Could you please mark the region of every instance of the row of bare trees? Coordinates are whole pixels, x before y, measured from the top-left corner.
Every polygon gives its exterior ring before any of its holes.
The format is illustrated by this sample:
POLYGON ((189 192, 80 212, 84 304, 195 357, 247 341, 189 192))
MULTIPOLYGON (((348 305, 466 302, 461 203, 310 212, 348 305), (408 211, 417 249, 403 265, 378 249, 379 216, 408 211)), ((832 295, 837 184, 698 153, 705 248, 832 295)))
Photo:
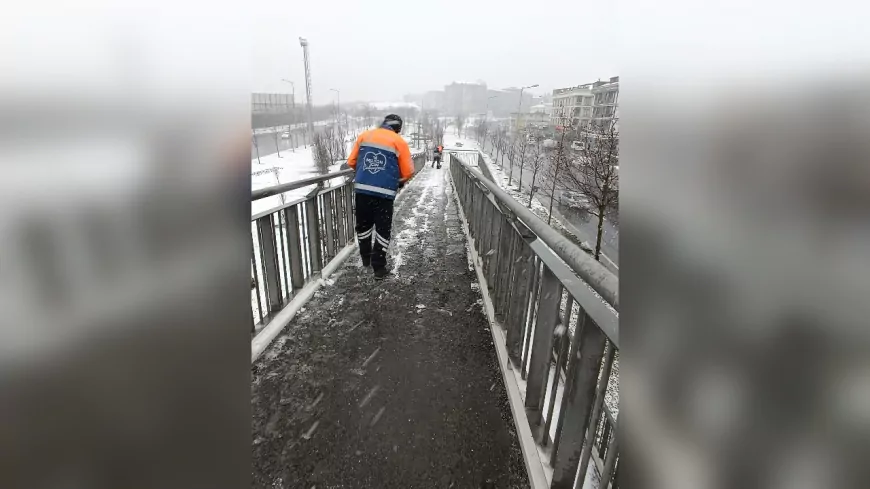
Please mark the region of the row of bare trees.
POLYGON ((520 131, 512 136, 502 127, 490 128, 485 120, 476 126, 476 134, 485 152, 487 142, 491 143, 490 153, 495 152, 494 160, 504 171, 507 158, 508 187, 514 184, 514 167, 518 167, 519 173, 516 180, 517 190, 523 192, 523 172, 530 172, 531 179, 528 190, 530 209, 535 195, 545 184, 549 199, 548 224, 551 220, 554 206, 560 199, 559 194, 570 195, 573 199, 572 206, 582 219, 594 219, 597 225, 597 234, 593 253, 596 260, 600 259, 604 225, 605 220, 618 225, 619 186, 618 157, 619 134, 616 121, 605 121, 593 123, 576 130, 567 127, 554 139, 546 139, 540 131, 520 131), (572 142, 578 145, 577 149, 571 147, 572 142))

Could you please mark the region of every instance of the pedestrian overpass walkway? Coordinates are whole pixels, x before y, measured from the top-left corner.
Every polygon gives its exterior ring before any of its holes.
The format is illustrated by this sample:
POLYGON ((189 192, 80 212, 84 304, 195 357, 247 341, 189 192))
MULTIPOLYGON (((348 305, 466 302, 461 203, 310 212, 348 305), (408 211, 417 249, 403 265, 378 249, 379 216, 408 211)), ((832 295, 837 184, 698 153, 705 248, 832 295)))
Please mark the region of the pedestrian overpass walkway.
POLYGON ((370 269, 364 269, 355 249, 349 171, 254 192, 254 198, 278 204, 254 215, 252 269, 252 462, 254 487, 464 488, 573 487, 579 467, 585 464, 585 487, 616 487, 615 414, 605 401, 614 360, 615 312, 604 304, 608 288, 597 293, 585 285, 555 253, 542 249, 530 230, 483 183, 469 161, 473 155, 454 153, 441 170, 425 167, 422 154, 414 159, 418 172, 396 201, 390 256, 395 277, 375 282, 370 269), (305 198, 278 203, 279 194, 313 185, 305 198), (584 420, 591 417, 597 422, 584 430, 584 420))

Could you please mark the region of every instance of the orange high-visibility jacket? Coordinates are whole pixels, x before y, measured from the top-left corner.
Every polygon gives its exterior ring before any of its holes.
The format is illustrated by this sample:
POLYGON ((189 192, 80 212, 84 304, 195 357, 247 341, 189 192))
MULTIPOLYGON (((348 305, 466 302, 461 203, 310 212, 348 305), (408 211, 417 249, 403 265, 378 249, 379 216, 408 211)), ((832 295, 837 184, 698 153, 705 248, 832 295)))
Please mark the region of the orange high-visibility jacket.
POLYGON ((362 133, 357 139, 348 159, 348 166, 356 170, 355 183, 355 192, 362 193, 384 198, 394 199, 400 182, 408 179, 414 174, 414 168, 407 142, 398 134, 390 129, 379 127, 362 133), (357 165, 358 161, 362 161, 362 165, 357 165))

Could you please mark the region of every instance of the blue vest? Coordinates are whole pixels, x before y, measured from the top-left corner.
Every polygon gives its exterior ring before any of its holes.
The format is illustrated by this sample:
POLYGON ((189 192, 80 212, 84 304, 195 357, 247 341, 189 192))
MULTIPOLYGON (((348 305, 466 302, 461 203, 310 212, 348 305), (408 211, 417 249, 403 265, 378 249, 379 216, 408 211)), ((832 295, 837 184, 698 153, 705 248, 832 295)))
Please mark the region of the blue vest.
POLYGON ((399 184, 400 176, 397 150, 393 147, 365 141, 360 143, 355 176, 355 192, 393 200, 396 196, 399 184))

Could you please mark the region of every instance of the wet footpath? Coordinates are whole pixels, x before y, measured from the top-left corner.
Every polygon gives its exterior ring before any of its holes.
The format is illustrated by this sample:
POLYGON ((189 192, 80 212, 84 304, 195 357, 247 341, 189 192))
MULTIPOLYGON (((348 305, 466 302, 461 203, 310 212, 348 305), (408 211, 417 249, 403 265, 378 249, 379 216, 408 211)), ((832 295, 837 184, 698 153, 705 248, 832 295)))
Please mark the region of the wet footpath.
POLYGON ((370 270, 362 268, 358 255, 348 260, 276 339, 252 367, 252 486, 258 488, 528 488, 528 480, 474 271, 469 265, 462 226, 450 181, 448 165, 440 169, 425 167, 396 201, 390 256, 395 276, 378 283, 370 270))

